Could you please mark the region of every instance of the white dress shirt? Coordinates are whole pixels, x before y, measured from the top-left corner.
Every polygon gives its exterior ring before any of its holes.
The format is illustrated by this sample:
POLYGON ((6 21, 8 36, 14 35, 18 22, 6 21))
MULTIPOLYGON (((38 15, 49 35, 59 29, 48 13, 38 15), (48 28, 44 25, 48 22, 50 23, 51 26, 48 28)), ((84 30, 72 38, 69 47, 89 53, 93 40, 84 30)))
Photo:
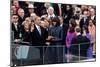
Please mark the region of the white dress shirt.
POLYGON ((90 19, 94 20, 95 15, 90 17, 92 18, 90 19))
POLYGON ((14 23, 15 29, 18 30, 18 26, 17 28, 18 23, 14 23))
POLYGON ((41 31, 40 26, 35 24, 36 27, 40 35, 41 35, 41 31))
POLYGON ((55 17, 55 15, 53 13, 52 15, 48 15, 49 20, 51 17, 55 17))

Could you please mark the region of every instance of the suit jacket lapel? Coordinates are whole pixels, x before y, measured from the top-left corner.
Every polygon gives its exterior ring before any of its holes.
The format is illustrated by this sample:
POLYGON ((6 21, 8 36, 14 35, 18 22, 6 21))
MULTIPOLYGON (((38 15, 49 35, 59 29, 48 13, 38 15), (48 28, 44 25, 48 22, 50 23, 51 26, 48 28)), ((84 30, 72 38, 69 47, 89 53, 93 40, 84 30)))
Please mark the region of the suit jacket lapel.
POLYGON ((42 33, 42 32, 41 30, 41 35, 40 35, 38 30, 37 29, 35 25, 34 25, 36 33, 37 34, 41 37, 42 33))

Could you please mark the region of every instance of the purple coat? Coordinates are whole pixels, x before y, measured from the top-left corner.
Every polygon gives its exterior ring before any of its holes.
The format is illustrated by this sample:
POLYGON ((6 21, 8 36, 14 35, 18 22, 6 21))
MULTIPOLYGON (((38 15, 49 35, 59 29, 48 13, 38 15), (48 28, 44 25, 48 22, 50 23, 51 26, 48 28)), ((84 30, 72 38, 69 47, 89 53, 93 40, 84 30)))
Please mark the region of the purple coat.
POLYGON ((74 32, 72 33, 68 32, 66 38, 66 46, 69 47, 70 47, 71 43, 71 41, 75 36, 76 38, 76 33, 74 32))

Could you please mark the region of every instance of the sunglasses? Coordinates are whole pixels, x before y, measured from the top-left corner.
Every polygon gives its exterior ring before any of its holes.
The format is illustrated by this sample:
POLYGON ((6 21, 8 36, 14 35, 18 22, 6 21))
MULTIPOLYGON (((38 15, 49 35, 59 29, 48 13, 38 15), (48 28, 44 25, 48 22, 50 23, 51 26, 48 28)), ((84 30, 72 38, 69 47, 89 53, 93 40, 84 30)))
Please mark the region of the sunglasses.
POLYGON ((18 19, 18 17, 13 17, 13 19, 18 19))

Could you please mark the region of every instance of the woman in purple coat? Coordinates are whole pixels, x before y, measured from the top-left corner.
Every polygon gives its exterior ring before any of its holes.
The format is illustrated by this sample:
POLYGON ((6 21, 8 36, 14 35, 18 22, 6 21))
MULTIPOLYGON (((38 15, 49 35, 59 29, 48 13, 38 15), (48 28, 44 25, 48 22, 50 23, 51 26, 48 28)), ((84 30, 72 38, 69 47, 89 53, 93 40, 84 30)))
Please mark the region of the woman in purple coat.
POLYGON ((71 43, 71 41, 76 35, 75 31, 76 23, 74 19, 70 19, 69 23, 69 27, 66 38, 66 48, 65 53, 67 50, 67 54, 68 54, 70 49, 71 43))
POLYGON ((71 41, 76 35, 73 27, 70 27, 69 31, 67 33, 66 40, 66 44, 67 48, 70 48, 71 44, 71 41))

